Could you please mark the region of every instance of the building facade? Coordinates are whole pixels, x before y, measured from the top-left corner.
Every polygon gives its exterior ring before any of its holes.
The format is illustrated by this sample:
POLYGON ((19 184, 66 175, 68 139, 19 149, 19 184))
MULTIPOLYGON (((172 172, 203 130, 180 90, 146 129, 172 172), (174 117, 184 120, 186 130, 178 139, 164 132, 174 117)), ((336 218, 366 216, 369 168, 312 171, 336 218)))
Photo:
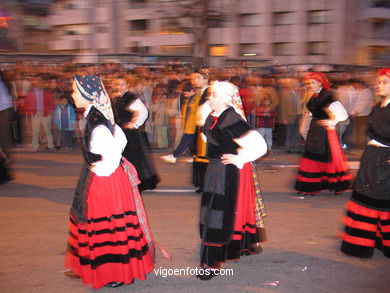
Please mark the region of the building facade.
POLYGON ((390 1, 386 0, 232 0, 114 0, 62 0, 53 2, 49 15, 40 19, 42 28, 50 27, 50 38, 47 43, 48 51, 54 53, 78 53, 111 54, 131 53, 140 54, 191 55, 208 57, 210 65, 223 65, 227 59, 239 59, 252 58, 271 61, 277 64, 308 63, 371 64, 390 50, 390 1))

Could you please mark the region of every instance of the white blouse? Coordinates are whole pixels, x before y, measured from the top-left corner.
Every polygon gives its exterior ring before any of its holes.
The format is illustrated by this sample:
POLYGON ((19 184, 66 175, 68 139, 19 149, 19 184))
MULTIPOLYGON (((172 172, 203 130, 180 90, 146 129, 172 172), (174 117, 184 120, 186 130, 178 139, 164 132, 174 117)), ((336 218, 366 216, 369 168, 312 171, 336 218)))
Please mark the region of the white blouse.
POLYGON ((114 136, 107 127, 102 125, 99 125, 93 130, 90 143, 90 150, 92 153, 99 154, 103 157, 101 160, 94 163, 93 172, 98 176, 108 176, 112 174, 116 169, 119 165, 122 157, 122 153, 127 143, 126 137, 122 130, 119 126, 115 125, 114 136))
POLYGON ((338 122, 347 120, 348 118, 348 114, 346 110, 343 105, 339 101, 335 101, 329 105, 328 109, 333 115, 333 119, 330 120, 330 126, 333 126, 337 125, 338 122))
POLYGON ((259 132, 254 130, 250 130, 247 134, 242 137, 235 139, 235 142, 240 145, 240 149, 238 150, 238 154, 235 161, 236 161, 235 165, 241 169, 245 163, 253 161, 261 157, 267 153, 267 145, 264 139, 259 132))
POLYGON ((137 129, 144 124, 144 123, 148 117, 148 111, 146 107, 139 97, 136 100, 129 105, 128 109, 135 112, 136 114, 135 128, 137 128, 137 129))
MULTIPOLYGON (((234 159, 234 165, 241 169, 245 163, 254 161, 267 153, 267 145, 264 139, 258 131, 254 130, 250 130, 247 134, 239 138, 233 139, 240 147, 237 154, 234 159)), ((227 109, 225 109, 218 113, 214 112, 213 115, 218 117, 227 109)), ((207 142, 207 138, 202 132, 202 139, 207 142)))

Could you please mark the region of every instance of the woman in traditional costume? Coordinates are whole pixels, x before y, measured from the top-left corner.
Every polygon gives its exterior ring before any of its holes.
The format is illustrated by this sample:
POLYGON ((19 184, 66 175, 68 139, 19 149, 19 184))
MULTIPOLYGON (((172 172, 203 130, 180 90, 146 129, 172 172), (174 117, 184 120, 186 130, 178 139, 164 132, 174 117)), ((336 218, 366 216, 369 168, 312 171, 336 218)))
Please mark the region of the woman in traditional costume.
POLYGON ((139 129, 145 122, 148 117, 148 111, 141 99, 134 94, 128 91, 129 85, 125 77, 118 77, 115 81, 115 85, 118 95, 112 99, 115 119, 116 123, 121 127, 127 138, 127 144, 124 150, 123 155, 128 161, 134 165, 138 173, 138 176, 141 182, 138 187, 139 191, 155 189, 159 179, 157 176, 146 146, 145 140, 139 129))
POLYGON ((200 233, 201 241, 200 265, 204 270, 197 276, 202 280, 208 280, 217 275, 216 270, 220 268, 222 263, 228 260, 238 260, 240 256, 259 253, 260 231, 263 224, 261 213, 264 209, 261 199, 257 191, 252 162, 266 153, 267 149, 266 143, 259 133, 252 128, 233 108, 234 96, 237 90, 231 83, 215 81, 212 86, 209 101, 212 111, 207 118, 203 128, 203 132, 207 141, 207 156, 209 163, 207 167, 201 202, 200 221, 200 233), (261 209, 258 204, 261 201, 261 209))
POLYGON ((373 256, 375 246, 380 249, 386 257, 390 257, 390 68, 384 68, 379 71, 376 83, 376 88, 377 94, 383 98, 373 109, 369 117, 369 123, 368 132, 370 139, 361 160, 359 172, 355 181, 352 196, 346 207, 347 213, 344 221, 345 227, 345 231, 342 236, 342 242, 341 251, 349 255, 364 258, 369 258, 373 256))
POLYGON ((349 188, 352 177, 348 170, 347 161, 339 143, 335 128, 338 122, 346 120, 348 116, 344 108, 340 102, 335 100, 331 91, 329 82, 323 73, 315 72, 310 72, 305 75, 305 80, 307 87, 314 93, 306 105, 312 116, 312 118, 306 140, 304 153, 300 161, 299 170, 295 186, 299 196, 314 195, 318 194, 322 190, 327 189, 339 194, 349 188))
POLYGON ((95 289, 103 287, 116 287, 126 284, 131 284, 135 279, 144 280, 147 274, 153 270, 154 264, 154 246, 137 186, 139 182, 134 166, 122 157, 122 152, 126 145, 126 138, 121 128, 114 123, 114 118, 109 98, 100 79, 96 76, 75 76, 73 84, 73 98, 77 107, 85 109, 86 124, 83 139, 83 146, 85 161, 77 188, 70 215, 68 243, 65 265, 74 276, 80 277, 85 284, 89 284, 95 289))

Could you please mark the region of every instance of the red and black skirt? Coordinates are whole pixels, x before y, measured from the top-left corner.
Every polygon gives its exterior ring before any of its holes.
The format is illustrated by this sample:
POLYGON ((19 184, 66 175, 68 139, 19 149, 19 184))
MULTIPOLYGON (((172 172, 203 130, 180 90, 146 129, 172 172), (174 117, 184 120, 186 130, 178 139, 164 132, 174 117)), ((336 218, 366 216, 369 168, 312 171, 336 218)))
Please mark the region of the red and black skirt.
MULTIPOLYGON (((224 194, 208 192, 204 192, 202 197, 201 216, 201 236, 202 240, 200 261, 201 265, 213 268, 219 268, 220 264, 228 260, 237 260, 243 255, 259 254, 260 229, 256 227, 255 212, 255 193, 253 177, 253 170, 251 165, 247 162, 241 170, 232 165, 227 165, 233 169, 237 169, 237 173, 227 167, 225 176, 226 180, 224 194), (225 209, 227 204, 231 206, 231 209, 225 209), (228 194, 233 190, 235 194, 228 194), (229 185, 237 183, 234 187, 229 185)), ((205 189, 207 190, 208 185, 206 182, 205 189)))
POLYGON ((154 262, 137 216, 132 189, 127 175, 120 165, 114 173, 106 177, 92 176, 88 191, 87 202, 87 219, 85 223, 78 222, 71 216, 69 225, 68 248, 66 253, 65 266, 81 277, 85 284, 90 284, 95 289, 100 288, 111 282, 122 282, 129 284, 136 278, 142 280, 146 279, 146 275, 153 270, 154 262))
POLYGON ((336 192, 341 192, 350 188, 352 176, 348 169, 347 160, 340 146, 335 129, 330 129, 326 130, 324 127, 317 125, 317 120, 313 119, 310 126, 305 146, 305 150, 300 162, 299 169, 295 185, 295 189, 299 192, 315 194, 326 189, 336 192))
POLYGON ((373 256, 374 248, 381 249, 386 257, 390 257, 390 165, 388 162, 390 155, 390 148, 382 147, 368 146, 362 157, 360 169, 355 182, 351 199, 348 203, 346 209, 347 211, 344 220, 344 231, 342 235, 342 242, 341 251, 347 254, 363 258, 369 258, 373 256))

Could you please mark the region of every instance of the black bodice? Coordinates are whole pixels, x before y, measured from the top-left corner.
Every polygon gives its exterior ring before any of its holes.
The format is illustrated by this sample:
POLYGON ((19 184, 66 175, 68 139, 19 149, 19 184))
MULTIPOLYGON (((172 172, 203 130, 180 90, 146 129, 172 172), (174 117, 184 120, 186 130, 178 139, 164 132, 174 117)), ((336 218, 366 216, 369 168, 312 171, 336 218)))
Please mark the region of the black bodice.
POLYGON ((369 137, 383 144, 390 146, 390 103, 385 107, 381 108, 381 102, 379 102, 373 109, 369 117, 369 126, 368 130, 369 134, 369 137))
POLYGON ((131 121, 133 119, 134 113, 128 110, 129 105, 134 102, 137 98, 138 97, 134 94, 129 92, 127 92, 120 97, 112 100, 112 105, 114 113, 115 118, 115 122, 120 126, 131 121))
POLYGON ((312 113, 314 119, 318 119, 319 120, 324 119, 328 119, 330 118, 326 111, 325 110, 334 100, 332 92, 322 89, 318 96, 319 97, 311 97, 309 101, 307 102, 307 106, 308 110, 312 113))
POLYGON ((215 123, 214 122, 213 116, 209 115, 207 119, 203 128, 203 131, 207 138, 207 157, 210 159, 220 159, 223 154, 236 154, 239 147, 239 145, 233 140, 242 136, 250 130, 252 130, 252 127, 244 121, 242 117, 234 110, 234 108, 230 107, 223 112, 219 117, 214 127, 211 126, 215 123))
POLYGON ((90 143, 92 135, 93 130, 99 125, 104 125, 109 129, 112 134, 114 133, 114 125, 112 125, 110 121, 106 119, 102 113, 97 109, 92 106, 86 118, 86 123, 84 131, 83 142, 83 152, 86 163, 90 165, 94 162, 101 160, 101 156, 97 154, 90 153, 90 143))

